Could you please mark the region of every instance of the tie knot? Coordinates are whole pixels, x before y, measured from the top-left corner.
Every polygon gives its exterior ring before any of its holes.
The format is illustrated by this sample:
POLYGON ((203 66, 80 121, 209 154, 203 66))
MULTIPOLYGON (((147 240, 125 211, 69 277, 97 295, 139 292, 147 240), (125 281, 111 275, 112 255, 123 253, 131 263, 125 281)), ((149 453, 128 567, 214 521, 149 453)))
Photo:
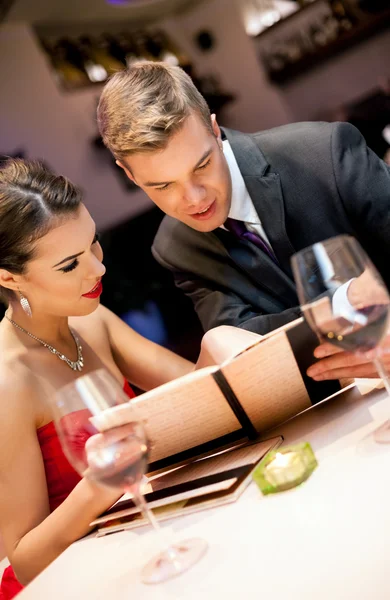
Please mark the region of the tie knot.
POLYGON ((256 246, 264 252, 277 264, 277 260, 272 250, 267 243, 263 240, 261 236, 251 231, 248 231, 244 222, 231 218, 227 218, 224 224, 225 228, 237 238, 240 240, 244 240, 250 242, 256 246))
POLYGON ((247 230, 245 225, 244 222, 234 219, 228 217, 225 222, 224 224, 225 228, 238 238, 242 237, 242 236, 247 230))

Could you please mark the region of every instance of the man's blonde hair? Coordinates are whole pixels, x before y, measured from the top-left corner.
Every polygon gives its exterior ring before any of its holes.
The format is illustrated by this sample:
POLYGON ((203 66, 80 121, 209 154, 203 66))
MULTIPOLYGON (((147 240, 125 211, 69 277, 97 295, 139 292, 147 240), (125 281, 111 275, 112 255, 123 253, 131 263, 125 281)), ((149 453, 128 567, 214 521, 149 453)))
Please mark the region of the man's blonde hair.
POLYGON ((122 160, 131 154, 163 149, 167 146, 169 140, 183 125, 185 120, 192 112, 196 112, 201 118, 205 126, 212 133, 210 111, 206 102, 190 78, 180 67, 168 65, 160 62, 145 61, 133 63, 129 68, 114 74, 105 86, 101 95, 97 111, 98 127, 104 142, 116 159, 122 160))

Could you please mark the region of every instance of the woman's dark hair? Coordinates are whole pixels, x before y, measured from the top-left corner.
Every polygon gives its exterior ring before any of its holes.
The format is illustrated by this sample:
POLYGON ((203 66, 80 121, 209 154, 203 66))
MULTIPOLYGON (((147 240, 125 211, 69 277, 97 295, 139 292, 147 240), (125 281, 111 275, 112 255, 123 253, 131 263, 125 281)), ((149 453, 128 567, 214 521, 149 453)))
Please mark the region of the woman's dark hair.
MULTIPOLYGON (((63 176, 57 176, 39 161, 31 161, 20 159, 9 159, 0 166, 0 268, 5 269, 14 274, 21 274, 25 272, 27 263, 34 257, 34 243, 58 224, 63 217, 76 212, 82 200, 81 191, 63 176)), ((8 299, 13 295, 11 291, 0 286, 0 293, 4 299, 8 299)))

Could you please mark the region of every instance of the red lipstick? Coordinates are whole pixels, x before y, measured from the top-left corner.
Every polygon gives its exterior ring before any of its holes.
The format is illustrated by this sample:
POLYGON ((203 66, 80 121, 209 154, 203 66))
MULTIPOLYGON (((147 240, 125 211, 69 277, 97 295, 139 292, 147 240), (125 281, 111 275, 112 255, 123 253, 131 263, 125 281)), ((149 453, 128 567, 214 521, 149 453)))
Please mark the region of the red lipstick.
POLYGON ((103 288, 101 280, 99 280, 99 281, 89 292, 82 295, 83 297, 88 298, 94 299, 99 297, 101 294, 103 290, 103 288))

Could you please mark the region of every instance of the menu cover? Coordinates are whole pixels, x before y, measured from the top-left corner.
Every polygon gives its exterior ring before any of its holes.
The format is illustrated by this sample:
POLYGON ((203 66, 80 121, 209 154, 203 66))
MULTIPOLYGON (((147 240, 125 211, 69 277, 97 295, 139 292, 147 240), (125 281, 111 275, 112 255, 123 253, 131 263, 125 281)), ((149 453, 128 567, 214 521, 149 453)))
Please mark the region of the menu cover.
POLYGON ((235 443, 239 440, 256 440, 266 432, 341 390, 343 386, 337 381, 315 381, 306 376, 306 368, 315 361, 313 352, 318 343, 318 339, 302 318, 253 341, 251 345, 220 365, 201 368, 140 395, 129 404, 125 403, 101 412, 98 406, 91 420, 99 432, 126 424, 135 418, 145 423, 146 432, 151 444, 149 460, 149 470, 155 472, 167 469, 189 459, 195 459, 205 452, 216 451, 222 446, 235 443))
MULTIPOLYGON (((158 476, 152 477, 149 481, 153 491, 145 494, 145 498, 158 520, 163 520, 192 513, 235 501, 241 494, 250 482, 252 472, 256 466, 270 450, 277 448, 282 442, 283 437, 279 436, 263 441, 242 442, 213 454, 198 459, 158 476)), ((139 527, 149 523, 143 517, 131 499, 124 499, 119 501, 100 517, 92 522, 91 526, 98 526, 98 537, 118 531, 139 527)))

